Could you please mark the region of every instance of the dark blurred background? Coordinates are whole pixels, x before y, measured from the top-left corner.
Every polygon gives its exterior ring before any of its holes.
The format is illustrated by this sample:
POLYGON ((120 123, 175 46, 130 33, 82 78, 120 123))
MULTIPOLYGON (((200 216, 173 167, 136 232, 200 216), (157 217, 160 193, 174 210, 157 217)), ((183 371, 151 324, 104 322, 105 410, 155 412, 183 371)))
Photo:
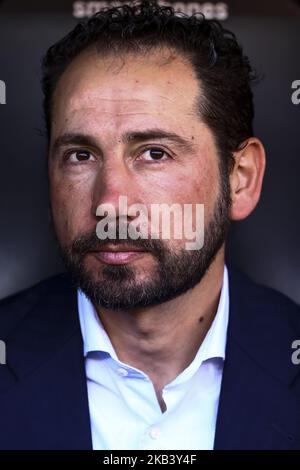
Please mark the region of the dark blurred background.
MULTIPOLYGON (((300 232, 300 180, 300 104, 292 103, 292 83, 300 78, 300 0, 229 0, 225 2, 173 2, 175 8, 184 11, 202 11, 210 18, 218 19, 235 32, 251 61, 263 79, 254 89, 256 110, 255 133, 264 142, 267 153, 267 168, 261 201, 255 211, 247 220, 233 224, 228 244, 228 259, 257 281, 276 288, 300 303, 300 252, 299 248, 300 232)), ((0 104, 1 151, 0 192, 0 298, 9 295, 63 270, 57 251, 49 220, 46 163, 46 143, 41 106, 42 98, 40 87, 40 60, 47 48, 66 33, 80 20, 92 14, 106 2, 73 1, 1 0, 0 7, 0 78, 6 85, 6 104, 0 104)))

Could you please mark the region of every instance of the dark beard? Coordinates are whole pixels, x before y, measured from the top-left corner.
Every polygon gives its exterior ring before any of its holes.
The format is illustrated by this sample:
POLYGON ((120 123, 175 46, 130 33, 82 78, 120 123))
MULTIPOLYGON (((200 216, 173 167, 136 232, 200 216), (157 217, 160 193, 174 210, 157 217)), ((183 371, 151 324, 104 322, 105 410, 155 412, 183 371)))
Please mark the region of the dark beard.
POLYGON ((140 307, 154 306, 170 300, 184 293, 198 284, 204 276, 216 255, 224 243, 230 223, 229 212, 231 203, 229 186, 223 181, 223 189, 215 205, 214 212, 205 231, 204 245, 200 250, 170 249, 165 241, 158 239, 147 239, 127 240, 125 241, 133 246, 142 248, 152 254, 156 261, 156 267, 149 277, 142 271, 144 280, 138 280, 138 268, 127 265, 105 265, 101 270, 102 278, 98 280, 93 278, 92 274, 84 267, 84 258, 85 254, 96 249, 105 243, 109 242, 117 245, 124 240, 118 240, 118 234, 116 240, 102 240, 97 237, 96 231, 85 234, 75 239, 69 248, 61 248, 63 259, 77 286, 81 289, 94 305, 113 310, 130 310, 140 307))

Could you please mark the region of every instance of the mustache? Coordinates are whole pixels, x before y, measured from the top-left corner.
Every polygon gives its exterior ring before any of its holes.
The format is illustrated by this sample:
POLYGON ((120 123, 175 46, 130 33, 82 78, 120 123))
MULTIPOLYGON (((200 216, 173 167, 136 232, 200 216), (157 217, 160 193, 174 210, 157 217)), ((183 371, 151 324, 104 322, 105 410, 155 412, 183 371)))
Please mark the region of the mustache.
POLYGON ((90 231, 80 235, 74 239, 70 246, 68 251, 70 251, 72 255, 82 256, 91 251, 95 251, 99 250, 103 246, 109 244, 117 246, 126 243, 126 246, 134 248, 139 248, 143 250, 151 253, 159 259, 162 259, 167 249, 164 242, 160 239, 148 239, 139 238, 135 240, 128 238, 124 239, 119 237, 119 230, 117 226, 116 231, 116 238, 112 239, 108 238, 106 239, 101 239, 97 237, 96 230, 90 231))

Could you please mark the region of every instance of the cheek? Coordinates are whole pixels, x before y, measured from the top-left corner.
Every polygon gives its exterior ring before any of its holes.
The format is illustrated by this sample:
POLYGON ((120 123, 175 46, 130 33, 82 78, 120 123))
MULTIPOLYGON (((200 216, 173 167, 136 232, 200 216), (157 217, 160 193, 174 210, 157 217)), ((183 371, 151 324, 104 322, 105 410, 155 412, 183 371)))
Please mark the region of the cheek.
MULTIPOLYGON (((139 194, 142 202, 148 206, 148 213, 150 217, 151 205, 154 203, 171 205, 174 204, 179 204, 181 208, 182 214, 186 213, 188 227, 194 232, 198 230, 198 227, 203 225, 202 218, 202 208, 196 207, 199 204, 204 205, 204 226, 206 226, 213 212, 216 199, 219 191, 218 184, 218 169, 209 160, 192 164, 169 167, 168 171, 162 171, 143 179, 143 184, 140 186, 141 190, 139 194), (183 204, 191 205, 188 209, 183 204)), ((171 239, 174 246, 181 246, 183 241, 175 241, 174 232, 172 232, 171 239)), ((178 227, 180 224, 182 228, 181 233, 185 233, 184 223, 184 218, 181 216, 181 222, 176 223, 178 227)), ((156 229, 157 224, 152 223, 156 229)), ((161 226, 159 231, 161 236, 161 226)))
MULTIPOLYGON (((214 167, 208 163, 195 166, 175 168, 167 172, 163 172, 156 175, 155 179, 151 179, 151 186, 145 179, 143 187, 150 189, 143 193, 143 202, 147 204, 150 216, 150 206, 152 202, 169 205, 177 204, 181 207, 180 215, 176 222, 172 215, 171 220, 171 225, 170 240, 162 236, 162 225, 159 226, 159 230, 160 238, 165 238, 166 244, 170 243, 175 248, 181 248, 186 241, 190 240, 189 235, 192 232, 194 236, 204 229, 213 212, 216 198, 218 194, 218 176, 214 167), (175 227, 174 222, 181 235, 179 240, 174 234, 175 227), (196 207, 199 204, 204 205, 204 222, 202 216, 202 208, 196 207), (188 208, 183 205, 189 205, 188 208)), ((156 223, 152 223, 155 230, 157 227, 157 217, 155 217, 156 223)), ((163 220, 160 218, 160 225, 163 220)))
POLYGON ((205 220, 207 220, 211 215, 214 209, 215 203, 218 196, 220 187, 219 184, 219 173, 218 164, 216 159, 209 159, 199 167, 195 167, 193 173, 191 180, 190 189, 190 193, 192 196, 194 201, 205 205, 204 206, 205 220))
POLYGON ((191 184, 189 190, 193 203, 204 204, 204 209, 205 223, 212 214, 215 202, 218 192, 218 182, 216 182, 215 178, 211 178, 209 174, 204 175, 206 176, 200 175, 197 181, 194 180, 191 184))
MULTIPOLYGON (((151 183, 148 187, 153 188, 153 190, 147 191, 148 199, 154 199, 154 202, 179 203, 201 203, 207 205, 209 209, 213 203, 214 199, 218 192, 219 183, 217 170, 212 166, 208 164, 196 165, 191 164, 188 168, 179 167, 178 169, 158 175, 151 183)), ((145 181, 144 187, 148 186, 146 181, 145 181)))
POLYGON ((79 235, 93 229, 96 222, 93 221, 91 205, 92 191, 92 182, 86 180, 86 178, 71 178, 63 176, 50 175, 50 194, 53 218, 56 231, 58 237, 61 242, 65 243, 69 242, 79 235))

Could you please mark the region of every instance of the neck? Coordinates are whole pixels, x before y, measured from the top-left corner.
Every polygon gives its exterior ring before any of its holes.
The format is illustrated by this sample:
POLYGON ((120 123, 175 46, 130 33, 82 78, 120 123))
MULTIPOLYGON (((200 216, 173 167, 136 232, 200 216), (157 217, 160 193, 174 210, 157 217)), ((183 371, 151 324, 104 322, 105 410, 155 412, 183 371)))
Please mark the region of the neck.
POLYGON ((144 308, 131 311, 114 311, 101 308, 96 309, 119 359, 123 362, 140 370, 147 374, 152 381, 158 396, 165 385, 169 383, 192 362, 208 331, 216 313, 222 286, 224 267, 224 250, 222 249, 215 258, 209 269, 199 284, 182 295, 176 298, 157 306, 144 308))

